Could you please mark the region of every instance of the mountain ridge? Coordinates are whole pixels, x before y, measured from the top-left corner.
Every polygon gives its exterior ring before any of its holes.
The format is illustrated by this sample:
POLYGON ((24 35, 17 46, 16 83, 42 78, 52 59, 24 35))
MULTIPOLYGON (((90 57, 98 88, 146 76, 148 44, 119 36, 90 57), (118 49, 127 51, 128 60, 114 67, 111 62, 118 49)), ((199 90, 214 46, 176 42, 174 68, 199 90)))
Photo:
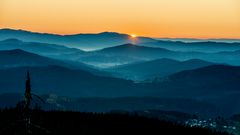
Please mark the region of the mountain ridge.
MULTIPOLYGON (((63 45, 69 47, 73 47, 85 50, 91 50, 102 49, 102 48, 114 46, 118 44, 133 43, 132 39, 130 35, 113 32, 105 32, 93 34, 83 34, 63 35, 53 34, 32 32, 23 30, 5 29, 0 29, 0 40, 2 40, 10 38, 16 38, 24 41, 33 42, 38 42, 56 44, 63 45)), ((152 42, 157 40, 151 38, 145 37, 136 37, 139 39, 137 40, 140 44, 140 42, 152 42)))
POLYGON ((179 61, 171 59, 163 58, 161 59, 153 60, 151 61, 141 62, 130 64, 123 65, 106 69, 108 71, 115 73, 116 77, 131 79, 135 80, 136 81, 140 81, 151 80, 157 77, 163 78, 169 75, 182 71, 186 70, 195 69, 206 66, 212 65, 215 63, 213 63, 198 59, 192 59, 184 61, 179 61))

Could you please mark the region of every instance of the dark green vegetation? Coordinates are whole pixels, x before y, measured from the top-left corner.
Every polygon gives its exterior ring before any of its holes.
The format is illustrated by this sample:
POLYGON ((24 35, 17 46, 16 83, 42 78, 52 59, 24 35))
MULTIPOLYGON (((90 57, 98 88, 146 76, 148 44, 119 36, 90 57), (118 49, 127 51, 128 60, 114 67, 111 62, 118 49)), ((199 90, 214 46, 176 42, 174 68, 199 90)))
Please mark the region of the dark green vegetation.
MULTIPOLYGON (((71 112, 53 111, 47 112, 37 110, 31 111, 31 124, 30 129, 33 135, 46 135, 44 134, 55 135, 91 135, 102 134, 109 135, 138 134, 155 135, 159 134, 174 135, 182 134, 187 135, 228 135, 225 133, 215 132, 207 129, 199 128, 193 128, 156 119, 143 117, 141 116, 126 114, 118 114, 110 113, 106 114, 88 113, 71 112)), ((21 118, 21 110, 17 109, 11 109, 7 110, 0 110, 0 134, 9 135, 21 135, 25 133, 25 129, 24 122, 21 118)))

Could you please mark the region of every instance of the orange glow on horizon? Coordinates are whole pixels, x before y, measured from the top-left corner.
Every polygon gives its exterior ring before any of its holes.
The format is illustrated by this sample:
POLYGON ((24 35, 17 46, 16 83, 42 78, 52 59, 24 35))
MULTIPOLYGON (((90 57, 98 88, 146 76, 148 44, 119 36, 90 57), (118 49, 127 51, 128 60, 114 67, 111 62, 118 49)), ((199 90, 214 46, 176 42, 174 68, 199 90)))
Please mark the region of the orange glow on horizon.
POLYGON ((131 36, 130 34, 131 38, 136 38, 138 36, 135 34, 131 34, 131 36))
POLYGON ((134 32, 141 36, 175 38, 200 38, 204 39, 209 38, 236 38, 240 39, 240 0, 0 0, 0 28, 8 28, 28 30, 35 32, 52 33, 64 35, 67 34, 90 33, 99 33, 105 31, 109 31, 123 33, 129 33, 134 32))

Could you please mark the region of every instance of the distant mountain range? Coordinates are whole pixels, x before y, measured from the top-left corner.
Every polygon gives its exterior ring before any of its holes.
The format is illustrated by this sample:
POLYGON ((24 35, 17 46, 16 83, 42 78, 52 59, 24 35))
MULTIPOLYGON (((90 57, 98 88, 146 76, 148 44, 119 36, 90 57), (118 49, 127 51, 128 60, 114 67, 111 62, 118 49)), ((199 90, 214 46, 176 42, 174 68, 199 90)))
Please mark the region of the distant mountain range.
POLYGON ((31 53, 18 49, 14 50, 0 51, 0 68, 10 68, 14 67, 31 66, 45 66, 52 65, 57 65, 61 63, 60 61, 55 60, 45 57, 35 54, 31 53))
MULTIPOLYGON (((60 105, 79 108, 79 105, 84 105, 83 109, 89 110, 94 109, 98 110, 96 105, 92 108, 87 106, 90 105, 103 103, 100 110, 109 106, 115 107, 111 103, 107 104, 107 102, 113 102, 121 107, 115 109, 122 109, 121 106, 126 109, 133 108, 133 105, 125 106, 124 103, 138 105, 139 108, 168 109, 177 109, 182 108, 189 112, 200 111, 198 108, 207 110, 212 107, 216 112, 220 112, 224 114, 240 113, 240 102, 239 98, 240 94, 240 43, 198 42, 190 43, 167 41, 161 41, 144 37, 136 37, 134 44, 132 39, 129 35, 108 32, 95 34, 60 35, 37 33, 19 30, 1 29, 0 32, 0 94, 7 93, 22 93, 24 90, 26 72, 30 71, 32 79, 32 85, 34 93, 41 94, 55 94, 60 96, 79 97, 83 97, 81 99, 67 102, 64 98, 58 99, 60 105), (191 99, 199 106, 195 109, 192 104, 188 111, 184 103, 178 104, 175 98, 186 99, 191 99), (164 101, 153 100, 145 97, 154 97, 164 99, 172 98, 172 106, 164 101), (124 97, 141 97, 144 99, 128 99, 114 100, 124 97), (95 49, 92 51, 84 51, 79 49, 95 49), (83 98, 94 98, 90 100, 86 100, 83 98), (115 98, 111 100, 103 98, 115 98), (143 100, 147 102, 147 104, 143 104, 143 100), (85 101, 85 105, 80 103, 85 101), (157 104, 151 103, 156 101, 157 104), (122 103, 118 105, 118 101, 122 103)), ((19 99, 16 95, 12 96, 19 99)))
POLYGON ((182 61, 193 59, 199 59, 216 63, 224 63, 232 65, 240 65, 239 59, 240 55, 239 50, 235 51, 226 51, 215 53, 190 52, 173 51, 157 47, 149 47, 131 44, 127 44, 106 48, 99 50, 88 52, 83 51, 78 49, 65 47, 60 45, 43 43, 33 42, 25 42, 15 39, 8 39, 6 40, 0 41, 0 50, 22 49, 22 50, 37 54, 56 59, 63 60, 74 61, 83 63, 102 68, 104 68, 116 66, 138 62, 149 61, 158 59, 165 58, 182 61))
POLYGON ((140 41, 133 44, 128 40, 132 40, 128 35, 113 33, 88 34, 68 35, 64 36, 49 34, 34 33, 26 31, 18 30, 4 29, 0 29, 0 40, 3 39, 3 41, 0 41, 0 50, 20 49, 45 56, 62 60, 68 60, 81 62, 92 65, 97 67, 104 68, 144 61, 149 61, 158 59, 165 58, 182 61, 193 59, 199 59, 216 63, 223 63, 233 65, 240 65, 239 57, 240 43, 207 42, 197 42, 191 43, 167 41, 159 41, 149 38, 141 37, 137 37, 137 41, 140 41), (86 47, 91 47, 101 50, 96 50, 89 52, 87 52, 77 49, 76 48, 80 48, 84 49, 86 47), (61 42, 71 42, 80 42, 76 46, 73 44, 64 44, 61 42), (120 42, 116 43, 110 43, 113 39, 120 42), (83 38, 84 39, 90 42, 88 43, 83 42, 83 38), (70 48, 72 47, 77 47, 75 48, 70 48), (96 43, 97 45, 93 45, 96 43), (8 39, 13 38, 15 39, 8 39))
POLYGON ((90 72, 94 74, 101 75, 108 75, 108 73, 100 71, 96 69, 91 66, 87 65, 86 64, 74 61, 70 61, 66 60, 62 61, 63 60, 58 60, 46 57, 36 54, 24 51, 20 49, 16 49, 14 50, 8 50, 0 51, 0 69, 4 69, 22 67, 42 67, 55 66, 59 66, 66 67, 72 69, 79 69, 84 70, 90 72))
POLYGON ((162 77, 162 78, 175 73, 186 70, 195 69, 211 65, 215 64, 213 63, 197 59, 195 59, 184 61, 179 61, 163 58, 165 59, 160 59, 151 61, 135 63, 131 64, 123 65, 107 69, 105 70, 114 73, 116 77, 119 77, 133 80, 140 81, 148 80, 152 80, 157 77, 162 77))
POLYGON ((220 42, 225 43, 240 43, 240 39, 234 39, 218 38, 203 39, 187 38, 156 38, 157 40, 168 41, 178 41, 187 43, 198 42, 209 42, 207 41, 222 43, 220 42))
POLYGON ((156 41, 155 39, 144 37, 138 37, 137 41, 133 41, 133 40, 130 35, 111 32, 106 32, 95 34, 85 34, 65 35, 60 35, 43 33, 39 33, 21 30, 7 29, 0 29, 0 40, 5 40, 10 38, 14 38, 28 42, 38 42, 51 44, 55 44, 64 45, 68 47, 72 47, 81 49, 86 50, 92 50, 105 48, 128 43, 135 43, 152 42, 156 41))
POLYGON ((100 63, 108 63, 114 65, 114 64, 117 65, 127 64, 135 62, 151 60, 159 58, 163 58, 167 57, 167 58, 171 57, 176 53, 169 50, 158 48, 147 47, 135 45, 133 44, 123 44, 125 45, 114 46, 116 47, 104 48, 105 49, 89 52, 86 56, 79 58, 79 61, 81 61, 91 65, 93 64, 100 63))
POLYGON ((200 52, 211 53, 215 53, 225 51, 233 51, 240 50, 240 42, 220 42, 210 41, 192 42, 172 41, 167 40, 165 40, 160 40, 156 42, 140 43, 140 45, 151 47, 157 47, 166 49, 174 51, 194 52, 200 52))
POLYGON ((180 61, 184 61, 194 59, 198 59, 215 63, 217 63, 235 65, 240 65, 239 56, 239 50, 235 51, 227 51, 215 53, 209 53, 197 52, 189 51, 191 52, 174 51, 157 47, 149 47, 131 44, 123 44, 125 45, 121 45, 100 50, 89 52, 84 57, 80 57, 79 60, 80 61, 88 64, 93 65, 97 63, 113 63, 117 66, 125 64, 127 64, 144 61, 150 61, 164 58, 176 60, 180 61))
POLYGON ((151 47, 156 47, 163 48, 174 51, 185 51, 204 52, 208 52, 214 53, 224 51, 233 51, 240 50, 240 42, 233 42, 239 40, 231 40, 232 42, 227 41, 219 39, 220 40, 204 40, 197 42, 185 42, 181 40, 159 39, 155 39, 147 37, 138 37, 135 39, 131 38, 131 36, 127 34, 122 34, 114 32, 104 32, 96 34, 80 34, 66 35, 62 35, 43 33, 32 32, 23 30, 5 29, 0 29, 0 40, 13 39, 18 39, 27 42, 36 42, 41 43, 54 44, 63 45, 71 48, 72 47, 85 50, 94 50, 106 48, 120 45, 125 44, 136 44, 151 47))
POLYGON ((82 54, 85 52, 78 49, 73 48, 69 48, 64 46, 53 44, 44 43, 34 42, 26 42, 16 39, 5 39, 7 40, 0 41, 0 50, 4 50, 21 49, 30 52, 42 55, 49 56, 56 56, 60 55, 77 53, 82 54))
POLYGON ((97 53, 107 54, 122 55, 128 55, 132 57, 142 57, 142 58, 146 57, 146 59, 148 59, 154 57, 158 57, 154 55, 160 55, 160 53, 163 57, 165 55, 169 55, 173 54, 172 51, 166 49, 158 48, 149 47, 141 46, 133 44, 125 44, 121 45, 113 47, 105 48, 101 50, 97 51, 94 52, 97 53))

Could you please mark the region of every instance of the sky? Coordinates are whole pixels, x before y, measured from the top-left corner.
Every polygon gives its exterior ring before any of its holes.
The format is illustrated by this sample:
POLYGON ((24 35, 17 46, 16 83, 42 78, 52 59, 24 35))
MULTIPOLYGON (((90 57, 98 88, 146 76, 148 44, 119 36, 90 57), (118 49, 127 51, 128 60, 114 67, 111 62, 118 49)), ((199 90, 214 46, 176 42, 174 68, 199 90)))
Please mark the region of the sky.
POLYGON ((106 31, 140 35, 142 36, 172 38, 240 38, 240 0, 0 0, 0 28, 8 28, 28 30, 38 32, 62 34, 91 33, 97 33, 106 31))

